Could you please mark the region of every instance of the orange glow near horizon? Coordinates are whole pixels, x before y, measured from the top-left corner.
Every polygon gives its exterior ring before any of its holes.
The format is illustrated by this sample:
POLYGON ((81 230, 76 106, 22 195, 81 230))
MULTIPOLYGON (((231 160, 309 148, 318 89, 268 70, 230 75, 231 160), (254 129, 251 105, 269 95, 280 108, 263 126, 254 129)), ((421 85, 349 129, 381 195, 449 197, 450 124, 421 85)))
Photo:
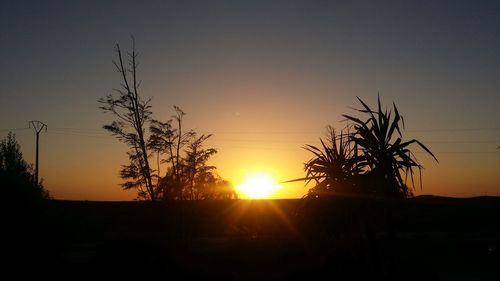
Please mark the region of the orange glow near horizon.
POLYGON ((266 172, 255 172, 247 174, 244 178, 243 181, 236 186, 236 190, 241 198, 248 199, 267 199, 273 196, 273 194, 282 188, 277 182, 271 174, 266 172))

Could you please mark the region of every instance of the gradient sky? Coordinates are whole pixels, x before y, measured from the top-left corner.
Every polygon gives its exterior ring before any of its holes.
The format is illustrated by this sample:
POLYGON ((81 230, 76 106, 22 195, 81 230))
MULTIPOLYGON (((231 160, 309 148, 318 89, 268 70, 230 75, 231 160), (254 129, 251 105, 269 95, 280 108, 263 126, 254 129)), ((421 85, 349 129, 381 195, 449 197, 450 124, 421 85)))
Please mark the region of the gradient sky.
MULTIPOLYGON (((35 132, 26 128, 30 120, 39 120, 48 124, 48 132, 41 134, 40 175, 54 197, 62 199, 107 200, 127 200, 135 197, 134 192, 120 191, 118 173, 121 164, 127 163, 126 147, 100 128, 112 120, 112 116, 101 113, 97 100, 119 86, 120 80, 111 62, 115 55, 113 48, 119 42, 123 49, 130 48, 130 34, 135 36, 140 57, 139 75, 143 82, 141 92, 144 97, 151 97, 155 118, 165 120, 173 114, 172 105, 178 105, 187 113, 185 125, 202 133, 214 133, 209 143, 220 150, 212 161, 221 176, 236 183, 250 171, 269 171, 280 181, 303 176, 303 164, 311 156, 301 148, 304 144, 317 144, 327 125, 343 128, 341 113, 356 114, 350 107, 358 107, 356 95, 375 106, 378 91, 383 103, 395 102, 406 121, 406 138, 418 138, 437 154, 439 165, 416 148, 418 158, 425 167, 423 189, 416 193, 457 196, 500 195, 500 94, 500 1, 158 1, 4 1, 0 10, 0 98, 0 137, 4 138, 10 129, 15 132, 28 162, 34 162, 35 132)), ((286 184, 276 197, 287 198, 302 196, 307 190, 302 183, 286 184)))

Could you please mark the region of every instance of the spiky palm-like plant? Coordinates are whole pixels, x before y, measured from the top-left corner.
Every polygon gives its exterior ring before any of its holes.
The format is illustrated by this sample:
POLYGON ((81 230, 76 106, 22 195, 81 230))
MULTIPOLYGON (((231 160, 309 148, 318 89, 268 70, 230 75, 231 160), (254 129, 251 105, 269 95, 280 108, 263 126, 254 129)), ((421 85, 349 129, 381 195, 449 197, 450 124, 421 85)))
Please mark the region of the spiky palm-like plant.
POLYGON ((418 169, 421 185, 421 170, 423 167, 418 162, 415 156, 409 149, 410 145, 417 144, 429 154, 437 161, 437 159, 431 151, 423 144, 419 140, 414 139, 407 141, 402 141, 402 136, 401 129, 404 129, 404 121, 395 104, 393 103, 393 111, 382 110, 380 99, 378 96, 378 108, 376 111, 372 109, 358 97, 363 109, 356 110, 369 116, 364 120, 348 115, 342 115, 354 123, 354 129, 355 133, 349 136, 350 142, 354 143, 360 150, 360 154, 357 158, 357 165, 364 168, 364 176, 369 180, 364 182, 367 189, 373 193, 384 196, 393 197, 409 197, 413 194, 412 189, 415 189, 414 178, 414 169, 418 169), (408 176, 411 180, 411 188, 407 184, 408 176))
POLYGON ((315 185, 306 196, 315 198, 327 194, 331 194, 332 191, 343 192, 350 192, 352 188, 356 188, 353 177, 361 172, 360 168, 356 162, 357 156, 357 151, 350 139, 350 133, 348 127, 337 134, 334 128, 329 126, 328 129, 328 137, 326 142, 320 138, 322 149, 312 145, 307 145, 303 148, 315 155, 305 165, 306 176, 300 180, 305 180, 307 184, 314 180, 315 185))

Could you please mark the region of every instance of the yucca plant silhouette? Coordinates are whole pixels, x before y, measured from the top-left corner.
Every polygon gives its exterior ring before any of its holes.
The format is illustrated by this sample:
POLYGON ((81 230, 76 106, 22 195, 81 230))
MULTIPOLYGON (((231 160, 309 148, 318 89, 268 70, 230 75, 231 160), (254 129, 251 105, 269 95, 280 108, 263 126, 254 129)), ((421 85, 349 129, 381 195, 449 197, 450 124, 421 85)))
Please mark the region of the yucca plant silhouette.
POLYGON ((306 196, 304 201, 297 210, 299 224, 311 241, 312 248, 320 254, 319 263, 327 267, 348 257, 353 258, 356 265, 361 265, 360 269, 389 279, 395 271, 396 243, 396 232, 394 216, 400 201, 392 199, 411 197, 415 188, 414 174, 419 170, 421 186, 421 166, 410 149, 413 144, 417 145, 437 160, 433 153, 423 144, 415 139, 403 142, 402 133, 404 126, 403 118, 393 102, 392 110, 383 110, 379 96, 377 109, 373 110, 362 100, 357 97, 363 108, 357 109, 366 119, 343 114, 349 125, 338 134, 330 126, 327 142, 320 138, 321 146, 305 145, 305 149, 313 154, 312 158, 304 164, 306 174, 304 178, 289 181, 305 181, 306 185, 311 182, 315 183, 306 196), (411 185, 406 184, 411 180, 411 185))
POLYGON ((353 177, 361 172, 360 168, 357 164, 357 151, 350 139, 350 132, 348 126, 338 134, 333 127, 329 126, 327 129, 327 137, 326 141, 320 138, 322 149, 312 145, 305 145, 304 148, 315 156, 306 162, 304 168, 306 172, 306 176, 300 180, 305 180, 308 185, 312 180, 316 184, 309 190, 308 197, 318 197, 329 194, 333 191, 341 192, 350 191, 351 188, 355 188, 353 177))
POLYGON ((363 169, 364 187, 370 193, 390 197, 411 197, 415 188, 414 173, 416 168, 419 173, 421 187, 421 171, 423 166, 419 164, 415 156, 409 149, 410 145, 416 144, 438 161, 432 152, 423 144, 415 139, 403 142, 401 130, 404 129, 404 120, 393 102, 393 111, 382 110, 380 99, 378 96, 378 107, 376 111, 371 109, 365 102, 357 97, 363 108, 356 110, 369 116, 364 120, 348 115, 342 115, 349 120, 354 122, 354 133, 349 136, 349 141, 353 143, 359 150, 360 154, 355 156, 357 165, 363 169), (408 176, 411 180, 411 187, 407 186, 408 176))

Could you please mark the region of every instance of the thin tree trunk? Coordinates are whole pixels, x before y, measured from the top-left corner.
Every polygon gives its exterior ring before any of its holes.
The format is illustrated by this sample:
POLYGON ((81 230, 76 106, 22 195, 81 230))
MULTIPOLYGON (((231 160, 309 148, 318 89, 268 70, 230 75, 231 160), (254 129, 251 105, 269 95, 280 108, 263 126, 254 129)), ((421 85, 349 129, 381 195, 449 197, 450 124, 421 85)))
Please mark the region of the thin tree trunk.
POLYGON ((119 58, 120 65, 120 69, 124 82, 124 86, 127 91, 128 96, 132 103, 134 127, 138 135, 139 140, 139 145, 141 149, 143 157, 144 165, 143 169, 141 169, 141 173, 143 173, 146 179, 146 187, 152 201, 156 201, 156 195, 154 191, 152 182, 151 177, 147 151, 144 139, 142 119, 139 112, 138 97, 136 81, 136 70, 137 66, 135 62, 135 41, 134 43, 132 54, 132 71, 134 78, 134 92, 131 91, 126 74, 126 70, 123 65, 123 61, 119 45, 117 45, 117 50, 119 58))

